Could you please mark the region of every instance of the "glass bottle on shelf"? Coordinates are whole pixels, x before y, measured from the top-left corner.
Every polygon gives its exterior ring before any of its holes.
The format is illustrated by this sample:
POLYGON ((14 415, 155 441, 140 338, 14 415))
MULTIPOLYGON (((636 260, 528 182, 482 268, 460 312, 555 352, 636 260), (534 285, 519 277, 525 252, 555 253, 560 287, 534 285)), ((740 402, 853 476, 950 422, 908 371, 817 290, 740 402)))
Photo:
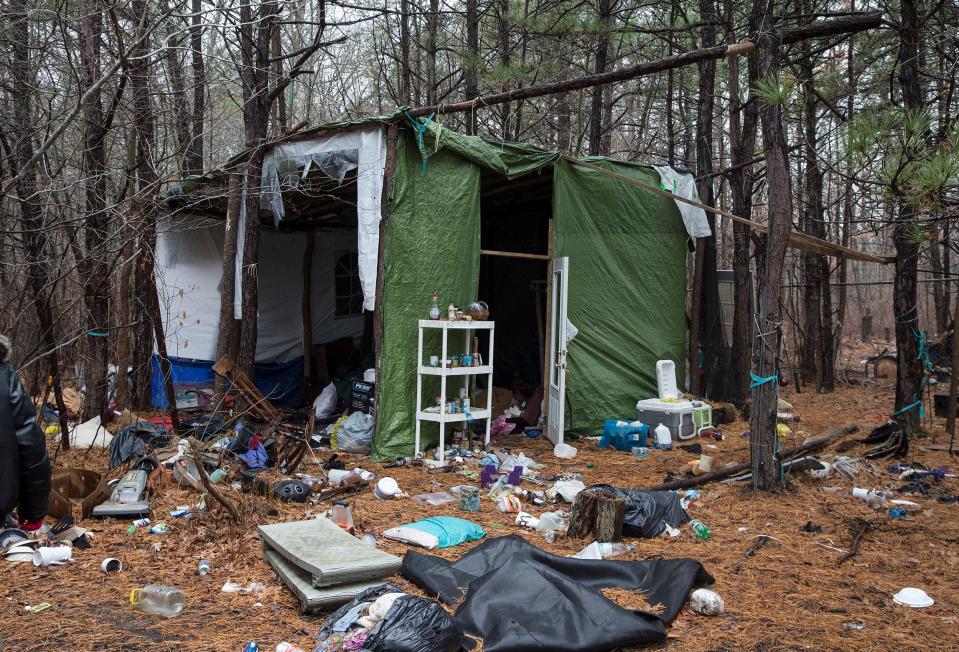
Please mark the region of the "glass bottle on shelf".
POLYGON ((438 292, 434 291, 432 293, 432 302, 431 307, 429 313, 429 320, 439 320, 440 316, 440 309, 438 303, 438 292))

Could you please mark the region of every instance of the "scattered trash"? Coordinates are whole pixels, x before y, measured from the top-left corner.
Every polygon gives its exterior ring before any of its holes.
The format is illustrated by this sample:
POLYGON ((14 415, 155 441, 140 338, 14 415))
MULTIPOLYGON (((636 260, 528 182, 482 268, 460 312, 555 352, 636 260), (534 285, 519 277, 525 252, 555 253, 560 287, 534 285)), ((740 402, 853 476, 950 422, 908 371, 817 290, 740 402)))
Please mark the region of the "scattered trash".
POLYGON ((507 513, 514 512, 519 512, 522 508, 522 504, 519 498, 514 495, 506 495, 498 498, 496 502, 497 509, 501 512, 507 513))
POLYGON ((72 552, 73 550, 71 546, 57 546, 55 547, 41 547, 36 549, 33 553, 33 565, 39 567, 60 566, 72 560, 72 552))
POLYGON ((48 602, 43 602, 35 605, 29 605, 24 608, 26 612, 30 613, 34 613, 38 612, 43 611, 52 607, 52 604, 48 602))
POLYGON ((248 641, 243 647, 242 652, 259 652, 259 645, 254 641, 248 641))
POLYGON ((313 652, 323 652, 329 650, 429 650, 437 652, 455 652, 460 649, 463 641, 463 630, 450 613, 434 601, 404 593, 391 584, 382 584, 362 592, 327 618, 317 634, 319 643, 313 652))
POLYGON ((526 512, 520 511, 517 515, 515 522, 516 524, 529 529, 537 529, 540 519, 526 512))
POLYGON ((129 471, 123 476, 113 489, 110 500, 92 508, 92 516, 97 517, 142 517, 150 512, 150 504, 146 499, 148 472, 138 469, 129 471))
POLYGON ((901 507, 897 507, 890 510, 889 516, 894 519, 901 519, 905 518, 906 514, 905 510, 901 507))
POLYGON ((571 557, 582 559, 602 559, 620 556, 636 549, 635 544, 627 544, 620 542, 593 542, 571 557))
POLYGON ((554 448, 553 453, 555 457, 562 459, 572 459, 576 457, 577 449, 574 447, 565 443, 558 443, 554 448))
POLYGON ((156 584, 149 584, 144 587, 132 590, 130 594, 130 602, 145 612, 165 617, 174 617, 182 613, 185 597, 183 591, 175 588, 156 584))
POLYGON ((199 562, 198 567, 198 573, 200 576, 204 576, 208 574, 211 569, 211 565, 209 561, 204 559, 199 562))
POLYGON ((164 523, 160 522, 152 526, 149 531, 151 535, 152 534, 156 535, 165 534, 168 530, 168 526, 164 523))
POLYGON ((689 522, 690 529, 700 540, 706 540, 710 535, 710 531, 707 525, 698 519, 694 519, 689 522))
POLYGON ((811 521, 807 521, 805 525, 800 528, 800 531, 810 533, 821 533, 824 531, 821 525, 815 524, 811 521))
POLYGON ((374 490, 374 493, 378 499, 389 500, 395 498, 400 491, 396 480, 390 477, 384 477, 378 481, 374 490))
POLYGON ((724 603, 723 599, 717 592, 703 588, 694 590, 690 596, 690 606, 692 610, 698 614, 706 616, 717 616, 724 613, 724 603))
POLYGON ((383 532, 382 536, 394 540, 430 549, 451 547, 467 541, 474 541, 482 538, 487 534, 480 526, 468 520, 453 517, 439 516, 424 519, 405 525, 389 529, 383 532))
POLYGON ((474 486, 461 486, 459 491, 460 497, 460 510, 466 512, 477 512, 480 508, 480 502, 479 489, 474 486))
POLYGON ((413 501, 421 504, 425 504, 433 506, 440 506, 457 502, 457 497, 447 492, 430 492, 432 493, 419 494, 412 497, 413 501))
POLYGON ((865 624, 861 622, 846 622, 842 624, 843 629, 850 630, 858 630, 865 629, 865 624))
POLYGON ((101 568, 103 572, 107 574, 115 572, 120 572, 122 569, 122 563, 119 559, 115 558, 105 558, 101 563, 101 568))
POLYGON ((890 498, 894 495, 889 492, 878 492, 858 487, 852 489, 852 496, 865 500, 868 506, 873 509, 884 509, 886 505, 886 499, 890 498))
POLYGON ((246 586, 242 586, 236 582, 228 581, 221 587, 221 592, 228 593, 260 593, 266 589, 265 585, 259 582, 249 582, 246 586))
POLYGON ((349 532, 353 529, 354 523, 351 508, 347 502, 343 501, 334 501, 331 506, 330 517, 333 522, 345 531, 349 532))
POLYGON ((581 491, 585 489, 585 484, 580 480, 561 480, 556 482, 553 486, 545 491, 545 497, 550 500, 555 500, 558 495, 564 501, 571 504, 573 503, 577 494, 581 491))
MULTIPOLYGON (((673 538, 677 538, 681 535, 681 530, 664 523, 665 527, 664 533, 673 538)), ((743 530, 746 528, 742 528, 743 530)))
POLYGON ((659 423, 655 429, 655 448, 662 450, 672 450, 672 436, 669 428, 662 423, 659 423))
POLYGON ((370 533, 366 533, 361 537, 360 542, 367 546, 376 547, 379 545, 374 535, 370 533))
POLYGON ((934 601, 926 592, 918 588, 911 587, 907 587, 902 589, 893 596, 893 601, 897 604, 913 608, 925 608, 933 605, 934 601))
POLYGON ((304 652, 303 649, 291 643, 285 642, 281 642, 275 647, 275 652, 304 652))

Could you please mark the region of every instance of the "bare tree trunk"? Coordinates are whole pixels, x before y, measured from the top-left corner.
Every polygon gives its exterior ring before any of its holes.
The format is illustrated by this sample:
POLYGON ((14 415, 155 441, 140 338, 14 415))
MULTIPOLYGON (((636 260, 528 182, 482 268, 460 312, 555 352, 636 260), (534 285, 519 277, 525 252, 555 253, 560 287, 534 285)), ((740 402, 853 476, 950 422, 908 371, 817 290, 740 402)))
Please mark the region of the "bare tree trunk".
MULTIPOLYGON (((932 288, 935 318, 937 333, 941 335, 946 333, 951 318, 949 306, 948 284, 943 282, 935 282, 931 284, 932 288)), ((945 277, 944 272, 943 259, 940 249, 947 248, 942 244, 949 242, 944 236, 937 233, 935 239, 929 247, 933 278, 937 281, 942 281, 945 277)))
MULTIPOLYGON (((893 234, 896 253, 896 264, 893 289, 893 311, 895 322, 897 357, 897 376, 895 406, 896 420, 910 432, 918 430, 920 426, 921 386, 921 367, 915 364, 918 354, 917 334, 919 330, 917 294, 918 243, 908 237, 915 216, 915 206, 906 195, 905 190, 897 185, 894 189, 899 205, 893 234)), ((919 21, 915 0, 902 0, 900 10, 900 26, 899 79, 905 108, 915 112, 922 108, 919 80, 919 21)))
MULTIPOLYGON (((731 400, 735 403, 744 403, 748 395, 749 376, 753 326, 750 308, 754 305, 752 284, 749 265, 751 236, 748 225, 733 222, 733 260, 734 296, 731 400)), ((729 174, 733 213, 749 220, 752 210, 753 178, 753 166, 746 163, 753 159, 757 132, 758 110, 757 102, 753 100, 742 106, 740 98, 738 57, 729 57, 729 68, 731 160, 732 169, 729 174)), ((751 59, 749 66, 750 86, 754 81, 756 67, 751 59)))
POLYGON ((409 24, 410 5, 409 0, 401 0, 400 21, 400 50, 401 96, 400 100, 402 104, 409 106, 412 102, 412 91, 410 54, 411 40, 409 24))
MULTIPOLYGON (((608 140, 604 143, 604 120, 604 86, 593 86, 591 94, 590 129, 589 146, 589 155, 609 154, 608 140)), ((594 72, 598 74, 606 72, 610 53, 610 42, 609 31, 612 27, 611 18, 613 7, 613 0, 598 0, 599 21, 602 30, 599 34, 594 55, 594 72)))
MULTIPOLYGON (((105 417, 108 407, 108 330, 110 322, 109 283, 109 271, 104 244, 107 239, 108 220, 105 210, 106 184, 105 159, 105 140, 107 128, 101 102, 101 93, 97 91, 90 95, 84 105, 84 173, 86 261, 78 261, 78 267, 84 281, 84 296, 87 313, 87 349, 89 353, 85 382, 87 391, 84 406, 86 419, 96 416, 105 417)), ((98 0, 87 0, 84 4, 84 14, 82 26, 81 53, 82 65, 81 82, 83 89, 89 89, 100 76, 100 43, 102 31, 102 9, 98 0)))
MULTIPOLYGON (((235 307, 234 303, 236 276, 235 278, 237 247, 237 240, 240 205, 242 198, 242 173, 234 170, 229 173, 227 191, 228 195, 227 212, 225 222, 222 273, 220 287, 220 306, 216 355, 217 361, 225 356, 232 356, 239 333, 239 323, 235 318, 235 307)), ((215 405, 221 405, 226 386, 226 379, 218 374, 215 378, 215 405)))
POLYGON ((426 100, 428 104, 433 104, 437 103, 438 92, 437 85, 437 61, 439 5, 439 0, 429 0, 429 13, 427 19, 427 40, 426 44, 427 64, 427 79, 426 100))
MULTIPOLYGON (((479 92, 478 86, 479 52, 479 21, 478 0, 466 0, 466 59, 464 63, 464 85, 465 99, 470 100, 478 96, 479 92)), ((477 121, 476 110, 468 112, 467 123, 467 133, 475 136, 477 129, 477 121)))
MULTIPOLYGON (((190 149, 192 143, 191 122, 191 116, 187 104, 183 68, 179 53, 181 40, 173 23, 168 23, 168 33, 165 46, 165 56, 167 73, 169 78, 174 117, 174 130, 181 176, 186 176, 189 167, 190 149)), ((160 5, 166 10, 166 1, 160 5)))
MULTIPOLYGON (((151 407, 150 393, 154 331, 151 313, 151 306, 156 290, 154 272, 154 255, 156 243, 156 215, 152 207, 152 199, 157 190, 157 172, 154 166, 155 134, 155 121, 151 101, 150 84, 152 68, 149 58, 149 39, 145 39, 131 52, 130 75, 133 97, 133 126, 137 135, 136 165, 138 194, 135 201, 140 222, 134 225, 137 231, 137 261, 134 274, 135 297, 133 303, 133 349, 134 383, 132 389, 132 405, 140 411, 151 407)), ((134 17, 138 24, 137 34, 141 34, 149 28, 149 8, 144 0, 134 0, 132 6, 134 17)))
MULTIPOLYGON (((823 237, 822 178, 817 159, 817 106, 814 85, 810 45, 808 41, 802 44, 802 58, 800 62, 804 100, 804 126, 805 206, 802 212, 802 226, 804 232, 817 237, 823 237)), ((804 332, 802 370, 804 381, 819 390, 826 372, 821 367, 821 362, 827 354, 823 348, 824 335, 822 317, 823 256, 810 252, 802 252, 802 288, 804 311, 804 332)), ((810 8, 806 2, 806 12, 810 8)))
MULTIPOLYGON (((509 70, 511 63, 510 32, 509 14, 510 0, 495 0, 497 15, 497 44, 499 55, 499 62, 505 71, 509 70)), ((511 102, 504 102, 500 108, 500 137, 507 141, 510 136, 509 124, 511 107, 511 102)))
MULTIPOLYGON (((768 230, 762 272, 764 279, 763 288, 760 295, 754 356, 754 373, 758 379, 753 383, 750 426, 750 451, 753 489, 771 490, 782 485, 781 472, 777 457, 776 417, 779 381, 779 356, 781 347, 782 301, 781 281, 788 239, 792 224, 792 194, 785 136, 780 104, 763 104, 760 114, 764 144, 767 154, 768 230)), ((755 0, 753 11, 754 34, 758 34, 756 57, 759 79, 778 79, 780 39, 775 29, 771 6, 763 0, 755 0)))
POLYGON ((30 32, 28 24, 28 8, 26 0, 12 0, 9 7, 9 27, 12 38, 19 46, 13 49, 12 89, 17 100, 14 104, 14 123, 16 131, 13 135, 16 145, 14 156, 18 167, 26 170, 15 186, 20 210, 22 239, 27 256, 29 285, 40 328, 39 338, 44 349, 59 415, 62 448, 67 451, 70 447, 66 408, 62 395, 58 347, 52 298, 53 288, 45 262, 47 239, 40 208, 36 203, 38 188, 35 169, 26 163, 34 156, 34 130, 32 108, 34 72, 30 58, 30 32))
POLYGON ((185 167, 187 174, 201 174, 204 170, 204 131, 206 96, 206 73, 203 53, 202 0, 192 0, 192 10, 190 34, 191 43, 193 86, 192 129, 190 145, 187 154, 185 167))
MULTIPOLYGON (((708 393, 711 398, 718 392, 724 400, 726 387, 719 347, 722 339, 717 276, 716 221, 714 213, 706 213, 711 232, 710 237, 698 239, 695 260, 695 270, 690 317, 689 367, 693 378, 689 384, 694 393, 702 396, 708 393), (701 363, 703 367, 701 378, 698 371, 701 363)), ((699 80, 696 131, 698 193, 703 203, 712 207, 715 201, 711 176, 713 171, 713 120, 716 67, 715 59, 698 63, 699 80)), ((699 11, 702 23, 700 48, 715 46, 717 18, 714 0, 699 0, 699 11)))

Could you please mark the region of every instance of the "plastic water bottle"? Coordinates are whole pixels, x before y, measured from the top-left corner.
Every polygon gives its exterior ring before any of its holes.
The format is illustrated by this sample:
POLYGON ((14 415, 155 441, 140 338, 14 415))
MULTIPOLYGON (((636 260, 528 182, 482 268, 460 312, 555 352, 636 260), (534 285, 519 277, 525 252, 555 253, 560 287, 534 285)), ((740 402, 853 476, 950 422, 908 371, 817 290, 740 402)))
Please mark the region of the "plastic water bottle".
POLYGON ((130 594, 130 602, 149 613, 166 617, 173 617, 178 615, 182 612, 185 597, 183 591, 175 588, 156 584, 150 584, 141 588, 132 590, 130 594))
POLYGON ((198 574, 202 576, 206 575, 210 572, 211 568, 210 562, 204 559, 199 562, 198 569, 198 574))
POLYGON ((599 542, 598 544, 600 553, 603 558, 608 558, 622 555, 629 551, 635 550, 635 544, 627 544, 620 542, 599 542))
POLYGON ((706 540, 710 535, 710 531, 707 525, 700 520, 694 519, 689 522, 689 525, 694 534, 702 540, 706 540))

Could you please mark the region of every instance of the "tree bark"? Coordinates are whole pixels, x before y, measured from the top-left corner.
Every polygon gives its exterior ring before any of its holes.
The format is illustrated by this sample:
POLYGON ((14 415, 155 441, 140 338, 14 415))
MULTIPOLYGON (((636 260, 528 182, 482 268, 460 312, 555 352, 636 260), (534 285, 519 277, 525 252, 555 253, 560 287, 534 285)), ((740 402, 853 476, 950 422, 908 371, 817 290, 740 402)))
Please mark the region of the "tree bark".
MULTIPOLYGON (((915 206, 906 195, 906 191, 897 184, 893 189, 898 203, 898 212, 893 233, 896 255, 893 298, 897 355, 897 376, 895 406, 895 418, 910 434, 920 428, 919 409, 922 400, 920 383, 922 370, 915 362, 918 355, 917 334, 920 330, 917 291, 918 243, 906 237, 916 217, 915 206)), ((900 7, 900 26, 899 79, 905 109, 912 111, 921 111, 922 103, 919 79, 919 20, 915 0, 902 0, 900 7)))
MULTIPOLYGON (((465 99, 470 99, 478 96, 479 42, 479 21, 478 0, 466 0, 466 57, 463 65, 464 71, 464 85, 465 99)), ((477 119, 476 110, 468 112, 467 123, 467 133, 475 136, 477 129, 477 119)))
POLYGON ((185 169, 187 174, 201 174, 204 170, 204 134, 206 91, 206 72, 203 51, 202 0, 192 0, 192 10, 190 34, 192 62, 193 88, 193 95, 191 139, 186 158, 185 169))
MULTIPOLYGON (((108 237, 108 216, 105 210, 106 187, 105 148, 106 127, 100 91, 96 90, 87 97, 83 107, 84 123, 84 196, 86 261, 78 261, 78 269, 84 281, 84 299, 87 312, 86 318, 88 361, 84 383, 87 389, 84 405, 85 419, 97 416, 105 417, 108 409, 108 358, 109 354, 107 333, 110 323, 109 282, 109 269, 106 259, 105 243, 108 237)), ((101 74, 100 63, 102 24, 102 10, 98 0, 85 0, 81 37, 81 83, 83 89, 90 89, 101 74)))
MULTIPOLYGON (((609 154, 608 147, 604 148, 604 136, 604 86, 593 86, 591 95, 589 154, 594 155, 609 154)), ((611 18, 613 6, 613 0, 598 0, 598 21, 601 26, 601 31, 598 37, 594 57, 594 74, 601 74, 607 71, 610 48, 609 30, 611 29, 611 18)))
POLYGON ((401 0, 400 7, 400 73, 401 77, 400 84, 400 103, 405 106, 409 106, 413 103, 412 94, 412 88, 410 54, 411 38, 409 24, 410 5, 409 0, 401 0))
MULTIPOLYGON (((155 138, 155 121, 152 105, 150 87, 152 67, 149 57, 150 47, 149 38, 145 38, 132 49, 129 69, 133 96, 133 126, 137 136, 136 163, 138 196, 135 201, 139 224, 136 225, 137 243, 137 261, 134 272, 133 331, 133 349, 134 383, 132 389, 132 403, 137 410, 145 410, 151 407, 150 391, 154 334, 151 306, 156 290, 154 271, 155 266, 154 255, 156 243, 156 215, 152 205, 152 197, 156 194, 158 177, 154 162, 155 138)), ((133 15, 138 24, 137 35, 143 34, 150 27, 149 8, 144 0, 134 0, 132 4, 133 15)))
MULTIPOLYGON (((217 361, 226 356, 234 358, 238 346, 239 322, 235 318, 235 297, 237 242, 239 215, 242 198, 242 183, 243 172, 235 170, 229 173, 227 191, 227 210, 226 214, 220 290, 220 306, 216 355, 217 361)), ((215 396, 214 405, 220 406, 226 389, 226 379, 222 376, 216 373, 214 386, 215 396)))
MULTIPOLYGON (((792 193, 785 135, 782 123, 782 108, 778 103, 763 104, 760 112, 763 140, 767 153, 768 228, 763 266, 760 273, 765 277, 760 296, 754 352, 754 373, 760 380, 753 383, 750 426, 750 456, 753 474, 752 485, 754 489, 769 491, 781 486, 782 478, 776 457, 778 445, 776 421, 782 317, 781 281, 788 240, 792 224, 792 193)), ((759 79, 778 79, 780 39, 776 31, 771 6, 763 0, 755 0, 753 9, 754 33, 758 35, 755 55, 759 79)))
POLYGON ((29 285, 40 328, 39 339, 45 349, 49 373, 59 414, 61 444, 64 450, 69 450, 70 446, 66 409, 62 396, 59 360, 52 295, 53 289, 45 261, 47 239, 41 210, 37 204, 38 188, 35 169, 26 163, 34 156, 34 130, 32 108, 34 81, 34 70, 30 60, 31 44, 27 0, 11 0, 8 16, 11 37, 19 45, 13 49, 12 89, 17 100, 14 104, 14 131, 16 165, 25 171, 16 183, 21 222, 22 239, 27 256, 29 285))
MULTIPOLYGON (((753 285, 750 273, 749 257, 751 237, 749 225, 733 222, 733 257, 734 299, 732 357, 732 375, 730 401, 742 405, 748 397, 749 375, 752 341, 753 325, 750 308, 754 306, 753 285)), ((732 212, 747 219, 751 219, 753 186, 753 157, 757 135, 758 105, 756 101, 749 101, 744 107, 740 100, 738 56, 729 57, 729 70, 731 161, 732 168, 729 173, 729 177, 732 200, 732 212)), ((757 68, 751 59, 749 66, 749 86, 755 82, 757 68)))

